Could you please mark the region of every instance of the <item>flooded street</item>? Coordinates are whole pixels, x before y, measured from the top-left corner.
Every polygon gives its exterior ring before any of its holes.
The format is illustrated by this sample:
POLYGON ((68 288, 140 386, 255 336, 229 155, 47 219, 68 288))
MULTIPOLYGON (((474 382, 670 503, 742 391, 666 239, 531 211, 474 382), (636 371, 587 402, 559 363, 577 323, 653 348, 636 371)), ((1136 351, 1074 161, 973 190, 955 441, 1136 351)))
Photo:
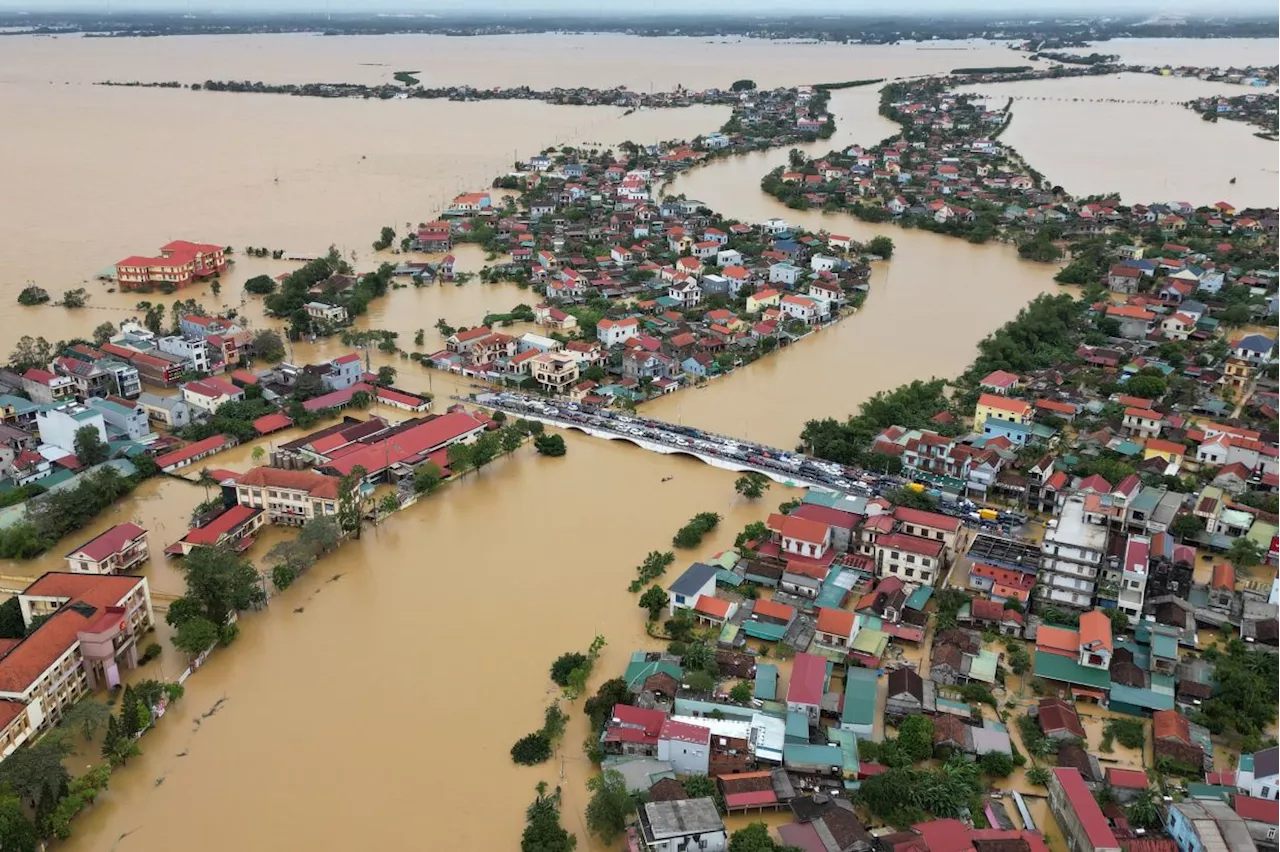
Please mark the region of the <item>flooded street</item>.
MULTIPOLYGON (((697 551, 680 551, 666 583, 694 559, 726 548, 745 523, 762 519, 789 494, 777 486, 754 505, 733 493, 733 473, 571 433, 565 459, 538 458, 530 448, 455 482, 330 556, 261 613, 245 617, 239 639, 188 682, 186 696, 142 743, 145 755, 113 776, 110 791, 78 821, 68 850, 160 852, 180 836, 190 852, 235 848, 331 850, 401 848, 411 835, 438 849, 511 849, 538 781, 564 785, 564 823, 593 851, 581 821, 586 802, 581 701, 573 706, 561 757, 533 769, 513 766, 508 747, 541 723, 543 706, 554 696, 547 672, 554 657, 607 637, 590 686, 619 673, 633 648, 651 647, 635 597, 625 592, 637 563, 698 511, 717 511, 725 520, 697 551), (225 708, 198 726, 192 721, 225 696, 225 708)), ((718 127, 729 113, 723 107, 639 112, 515 102, 375 102, 93 87, 93 80, 238 78, 282 82, 387 80, 395 70, 422 69, 425 84, 711 87, 750 75, 762 86, 932 73, 963 65, 1009 64, 1004 45, 939 43, 869 47, 594 36, 321 38, 320 36, 212 37, 193 39, 7 39, 0 57, 0 108, 17 133, 0 134, 0 182, 20 203, 0 207, 0 247, 7 264, 0 285, 0 340, 8 346, 22 333, 62 339, 129 316, 140 297, 108 293, 92 276, 119 258, 179 237, 320 254, 333 242, 363 270, 379 263, 369 246, 381 226, 426 220, 459 190, 483 188, 517 158, 562 142, 685 138, 718 127), (14 298, 30 280, 54 293, 84 284, 93 295, 88 309, 19 308, 14 298), (158 115, 183 134, 157 134, 149 117, 158 115)), ((793 445, 805 419, 850 414, 868 395, 911 379, 955 375, 971 360, 975 344, 1038 293, 1053 291, 1052 268, 1020 261, 1013 249, 857 222, 848 216, 791 211, 759 192, 760 176, 787 158, 783 150, 728 160, 691 173, 670 188, 748 222, 774 217, 863 239, 885 233, 897 244, 895 259, 877 267, 861 314, 727 378, 655 402, 649 413, 782 446, 793 445)), ((66 551, 112 524, 131 518, 151 530, 154 558, 146 571, 158 595, 182 592, 181 574, 157 555, 181 534, 204 489, 175 479, 157 479, 38 560, 0 565, 5 576, 31 576, 60 567, 66 551)), ((405 350, 420 327, 427 353, 441 346, 436 320, 465 326, 537 296, 515 286, 474 284, 397 289, 372 304, 360 326, 398 331, 405 350)), ((878 141, 897 129, 876 113, 878 94, 870 87, 836 93, 837 136, 809 149, 878 141)), ((180 295, 238 308, 255 328, 267 324, 258 296, 241 301, 241 283, 257 274, 279 275, 297 264, 240 257, 216 300, 204 287, 180 295)), ((375 355, 400 369, 399 386, 436 393, 438 411, 466 380, 375 355)), ((336 339, 292 347, 299 363, 347 351, 336 339)), ((207 459, 209 467, 248 468, 252 444, 207 459)), ((1227 128, 1208 125, 1199 158, 1220 157, 1227 128)), ((471 246, 456 249, 461 269, 478 270, 485 257, 471 246)), ((249 553, 257 561, 284 533, 272 530, 249 553)), ((158 665, 170 677, 182 667, 170 647, 158 665)))

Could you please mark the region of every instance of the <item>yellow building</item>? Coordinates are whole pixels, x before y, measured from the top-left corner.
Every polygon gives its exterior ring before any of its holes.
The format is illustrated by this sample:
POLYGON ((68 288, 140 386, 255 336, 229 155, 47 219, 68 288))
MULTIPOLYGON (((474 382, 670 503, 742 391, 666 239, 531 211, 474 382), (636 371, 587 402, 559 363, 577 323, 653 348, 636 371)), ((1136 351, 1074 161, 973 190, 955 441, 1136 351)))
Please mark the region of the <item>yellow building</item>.
POLYGON ((1001 420, 1025 425, 1031 422, 1033 407, 1029 402, 989 393, 983 393, 980 397, 975 410, 974 421, 974 430, 981 432, 988 419, 1001 420))
POLYGON ((781 298, 781 292, 774 289, 764 289, 748 296, 746 302, 746 311, 749 313, 757 313, 768 307, 775 307, 779 305, 781 298))
POLYGON ((1158 457, 1169 463, 1180 466, 1185 456, 1186 448, 1182 445, 1171 441, 1160 439, 1151 439, 1146 442, 1143 452, 1143 459, 1147 460, 1158 457))

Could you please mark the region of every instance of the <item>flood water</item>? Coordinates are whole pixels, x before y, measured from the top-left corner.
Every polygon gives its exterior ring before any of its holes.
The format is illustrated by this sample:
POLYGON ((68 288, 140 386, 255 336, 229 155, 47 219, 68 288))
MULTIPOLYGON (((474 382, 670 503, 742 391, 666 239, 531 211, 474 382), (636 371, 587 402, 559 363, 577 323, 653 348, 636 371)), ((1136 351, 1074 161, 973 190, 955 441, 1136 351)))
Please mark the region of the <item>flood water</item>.
MULTIPOLYGON (((565 784, 564 822, 593 850, 581 823, 589 768, 580 749, 586 728, 577 706, 559 758, 538 768, 516 768, 507 757, 510 743, 538 726, 552 689, 546 668, 563 651, 585 649, 597 632, 609 640, 591 685, 620 671, 631 649, 650 646, 634 596, 625 591, 636 564, 697 511, 717 510, 726 520, 698 551, 679 554, 675 569, 729 545, 737 531, 788 496, 777 487, 754 506, 736 497, 731 473, 570 433, 568 457, 545 460, 527 449, 449 486, 332 555, 261 613, 244 618, 240 638, 187 683, 187 696, 142 745, 146 754, 113 776, 111 790, 77 824, 68 849, 151 852, 170 848, 177 835, 190 850, 404 848, 406 837, 428 837, 433 849, 513 849, 536 781, 565 784), (194 720, 225 696, 224 708, 197 726, 194 720)), ((382 225, 421 221, 459 190, 480 188, 519 157, 561 142, 686 137, 720 125, 725 109, 635 113, 526 103, 367 102, 93 87, 93 80, 244 78, 273 82, 386 80, 394 70, 422 70, 426 83, 720 87, 747 75, 766 85, 931 73, 963 65, 1009 64, 1007 48, 986 43, 859 47, 720 40, 547 36, 478 39, 281 36, 173 39, 7 39, 0 57, 0 107, 12 132, 0 134, 0 182, 21 204, 0 205, 0 342, 26 333, 61 339, 128 315, 137 297, 108 293, 91 276, 117 259, 178 237, 319 254, 332 242, 368 269, 379 261, 368 247, 382 225), (57 294, 88 281, 93 307, 76 313, 54 308, 19 309, 13 299, 29 279, 57 294)), ((1051 268, 1025 263, 1011 250, 784 209, 758 191, 759 177, 786 157, 784 150, 722 162, 684 177, 673 188, 749 222, 774 216, 863 239, 882 232, 894 238, 898 253, 872 277, 872 293, 860 315, 732 376, 653 404, 657 415, 788 446, 809 417, 848 415, 867 395, 913 378, 955 375, 971 358, 976 342, 1037 293, 1052 290, 1051 268)), ((372 306, 363 324, 400 331, 407 349, 417 328, 427 329, 426 351, 439 346, 433 323, 467 324, 533 296, 510 285, 474 285, 396 290, 372 306)), ((132 518, 152 530, 155 553, 180 536, 204 490, 189 482, 153 481, 44 559, 1 566, 6 576, 32 576, 60 565, 61 555, 108 524, 132 518)), ((877 95, 870 87, 837 93, 838 136, 811 148, 879 140, 896 129, 876 114, 877 95)), ((181 294, 239 308, 245 278, 288 271, 294 263, 241 258, 216 300, 204 289, 181 294)), ((464 381, 398 360, 400 386, 445 396, 469 390, 464 381)), ((157 558, 147 570, 158 593, 180 592, 181 574, 157 558)), ((293 347, 299 362, 343 351, 335 340, 293 347)), ((250 446, 209 459, 210 466, 246 469, 250 446)), ((258 299, 249 296, 241 310, 256 326, 264 321, 258 299)), ((485 259, 465 247, 457 252, 464 268, 477 269, 485 259)), ((170 648, 158 667, 171 677, 181 666, 170 648)), ((281 534, 274 531, 249 553, 257 561, 281 534)))

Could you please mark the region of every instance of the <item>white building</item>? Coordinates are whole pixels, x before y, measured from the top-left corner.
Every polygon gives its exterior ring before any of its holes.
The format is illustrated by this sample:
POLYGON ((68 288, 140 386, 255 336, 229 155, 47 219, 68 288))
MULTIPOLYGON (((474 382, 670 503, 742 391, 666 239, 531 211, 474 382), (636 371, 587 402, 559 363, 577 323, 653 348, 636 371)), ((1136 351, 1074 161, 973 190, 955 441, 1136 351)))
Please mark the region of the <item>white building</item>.
POLYGON ((717 253, 716 260, 716 265, 720 267, 735 266, 741 266, 743 263, 743 256, 737 250, 729 249, 722 249, 717 253))
POLYGON ((702 798, 646 803, 639 811, 640 837, 649 852, 722 852, 728 848, 728 835, 712 798, 702 798))
POLYGON ((671 762, 678 775, 707 775, 709 766, 711 733, 710 729, 701 725, 678 721, 669 717, 663 722, 658 738, 658 759, 671 762))
POLYGON ((787 262, 780 262, 772 265, 769 269, 769 283, 781 283, 787 285, 795 285, 799 280, 804 271, 799 267, 795 266, 787 262))
POLYGON ((1084 498, 1077 496, 1066 500, 1059 516, 1046 531, 1041 547, 1042 559, 1038 586, 1040 599, 1056 606, 1066 606, 1079 610, 1091 609, 1098 575, 1106 555, 1107 531, 1105 527, 1088 523, 1085 519, 1084 498))
POLYGON ((180 336, 161 337, 156 341, 158 349, 162 352, 182 359, 186 368, 199 373, 209 373, 211 368, 211 359, 208 345, 204 339, 190 339, 180 336))
POLYGON ((95 398, 88 400, 88 405, 102 415, 111 432, 133 441, 140 441, 151 434, 147 411, 141 404, 136 403, 129 407, 107 400, 95 398))
POLYGON ((349 314, 345 307, 338 305, 331 305, 323 302, 313 301, 304 305, 304 309, 310 318, 331 323, 344 323, 348 318, 349 314))
POLYGON ((603 319, 598 322, 596 328, 596 337, 607 347, 619 345, 638 335, 639 331, 639 320, 635 317, 628 317, 621 320, 603 319))
POLYGON ((78 430, 85 427, 94 427, 104 444, 108 439, 105 419, 98 410, 79 405, 66 405, 61 407, 37 411, 37 426, 42 443, 64 450, 66 454, 74 454, 75 435, 78 430))

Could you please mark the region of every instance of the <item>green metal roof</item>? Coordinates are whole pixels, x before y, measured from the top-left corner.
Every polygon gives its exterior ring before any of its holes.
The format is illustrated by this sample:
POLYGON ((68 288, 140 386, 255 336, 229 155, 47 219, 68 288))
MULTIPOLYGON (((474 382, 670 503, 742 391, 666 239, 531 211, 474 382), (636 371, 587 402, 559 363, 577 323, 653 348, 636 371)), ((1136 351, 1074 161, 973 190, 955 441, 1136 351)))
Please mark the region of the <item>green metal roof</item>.
POLYGON ((719 635, 719 642, 726 645, 732 646, 736 640, 737 636, 741 629, 738 624, 731 622, 725 622, 719 635))
POLYGON ((876 670, 856 667, 848 667, 845 676, 844 704, 841 716, 841 724, 870 726, 874 724, 877 704, 877 687, 878 679, 876 670))
POLYGON ((674 663, 662 661, 650 662, 641 659, 630 661, 624 672, 624 678, 629 688, 636 688, 652 675, 659 673, 666 673, 679 682, 683 680, 683 672, 681 667, 674 663))
POLYGON ((745 621, 742 625, 742 632, 750 637, 768 641, 780 641, 786 633, 787 625, 784 625, 754 621, 745 621))
POLYGON ((811 767, 821 767, 838 766, 843 769, 844 761, 843 751, 839 746, 828 744, 787 744, 784 748, 784 765, 788 766, 811 767))
POLYGON ((735 588, 741 585, 745 582, 743 578, 732 571, 723 568, 719 568, 716 574, 716 584, 721 585, 730 586, 735 588))
POLYGON ((1103 690, 1111 689, 1110 672, 1080 665, 1073 659, 1037 650, 1034 656, 1034 672, 1036 676, 1058 681, 1103 690))
POLYGON ((753 697, 760 700, 776 700, 779 672, 776 665, 767 663, 757 664, 753 697))
POLYGON ((840 747, 843 759, 843 769, 845 776, 855 777, 860 769, 860 763, 858 755, 858 741, 856 736, 852 731, 842 730, 838 728, 829 728, 827 733, 829 740, 840 747))
POLYGON ((1230 796, 1236 791, 1229 787, 1192 782, 1186 785, 1188 796, 1193 799, 1218 799, 1224 802, 1230 802, 1230 796))
POLYGON ((809 743, 809 736, 808 715, 800 711, 788 711, 786 715, 785 736, 787 742, 809 743))
POLYGON ((693 699, 677 697, 675 701, 675 715, 684 716, 709 716, 713 713, 718 711, 724 718, 742 721, 750 721, 756 711, 752 708, 728 704, 721 704, 693 699))
POLYGON ((981 650, 976 657, 972 658, 970 665, 969 676, 972 680, 976 680, 990 684, 995 682, 998 659, 998 655, 994 652, 986 650, 981 650))
POLYGON ((1276 537, 1278 529, 1276 525, 1262 521, 1255 521, 1251 526, 1245 536, 1248 540, 1252 541, 1265 553, 1270 547, 1272 539, 1276 537))

